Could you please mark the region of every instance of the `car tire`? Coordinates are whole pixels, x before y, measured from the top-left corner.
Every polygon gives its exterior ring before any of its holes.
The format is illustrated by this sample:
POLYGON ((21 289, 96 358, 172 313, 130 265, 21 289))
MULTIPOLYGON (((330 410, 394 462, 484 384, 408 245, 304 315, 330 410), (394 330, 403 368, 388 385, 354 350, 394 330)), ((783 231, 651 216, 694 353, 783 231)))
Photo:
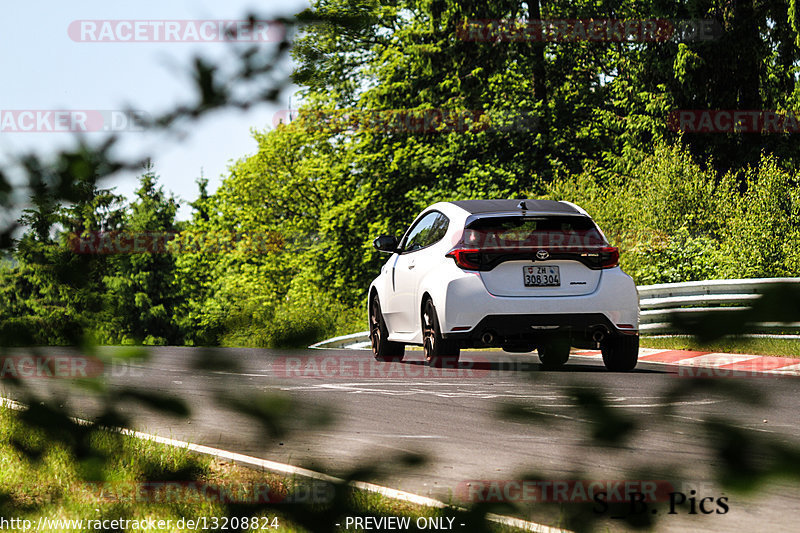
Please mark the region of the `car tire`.
POLYGON ((423 344, 423 349, 426 362, 431 366, 438 367, 455 368, 460 356, 460 348, 454 342, 444 340, 442 336, 437 314, 434 306, 432 300, 426 299, 423 305, 422 320, 423 344))
POLYGON ((369 318, 370 334, 369 334, 373 355, 377 361, 392 362, 401 362, 404 356, 405 346, 404 344, 391 341, 388 340, 388 330, 382 315, 380 304, 376 293, 371 300, 369 318))
POLYGON ((552 340, 538 347, 538 355, 542 365, 548 369, 554 369, 562 367, 568 361, 570 353, 570 343, 565 339, 552 340))
POLYGON ((633 370, 636 366, 638 361, 639 339, 638 335, 619 335, 606 339, 601 345, 601 349, 603 361, 607 370, 614 372, 627 372, 633 370))

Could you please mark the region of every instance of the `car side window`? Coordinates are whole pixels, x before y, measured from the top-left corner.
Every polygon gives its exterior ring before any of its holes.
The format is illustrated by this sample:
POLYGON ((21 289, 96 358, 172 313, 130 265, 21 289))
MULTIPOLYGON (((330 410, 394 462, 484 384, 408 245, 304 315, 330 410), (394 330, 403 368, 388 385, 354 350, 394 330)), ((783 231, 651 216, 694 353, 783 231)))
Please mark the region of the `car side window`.
POLYGON ((404 252, 412 252, 431 245, 439 241, 446 233, 449 221, 443 214, 436 212, 431 212, 424 217, 411 229, 406 238, 403 248, 404 252))
POLYGON ((443 238, 448 230, 449 220, 443 213, 438 213, 438 217, 434 222, 430 230, 425 247, 434 244, 443 238))

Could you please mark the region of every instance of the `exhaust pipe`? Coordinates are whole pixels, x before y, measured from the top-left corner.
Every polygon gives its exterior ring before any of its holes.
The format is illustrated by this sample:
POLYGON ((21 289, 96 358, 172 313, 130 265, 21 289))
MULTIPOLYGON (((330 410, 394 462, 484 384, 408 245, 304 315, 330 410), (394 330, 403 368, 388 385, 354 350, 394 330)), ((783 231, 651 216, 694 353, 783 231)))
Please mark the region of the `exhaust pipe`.
POLYGON ((495 335, 491 331, 487 331, 483 333, 481 337, 481 341, 486 345, 491 345, 494 343, 495 339, 495 335))
POLYGON ((594 343, 596 348, 600 348, 601 343, 602 343, 609 333, 606 327, 601 325, 597 325, 592 328, 592 332, 591 337, 594 343))

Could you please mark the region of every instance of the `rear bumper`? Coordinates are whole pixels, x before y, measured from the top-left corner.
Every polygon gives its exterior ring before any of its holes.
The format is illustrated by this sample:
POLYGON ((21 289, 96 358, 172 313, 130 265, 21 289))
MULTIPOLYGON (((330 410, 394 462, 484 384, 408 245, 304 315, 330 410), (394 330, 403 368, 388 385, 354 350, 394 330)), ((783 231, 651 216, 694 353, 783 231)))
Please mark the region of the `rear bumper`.
POLYGON ((464 347, 473 347, 519 343, 535 343, 555 335, 568 336, 574 340, 573 346, 595 347, 598 342, 591 340, 595 331, 604 330, 607 335, 626 334, 637 335, 639 326, 638 294, 633 280, 618 268, 603 270, 595 291, 581 295, 514 297, 501 297, 490 294, 478 274, 465 274, 449 282, 446 287, 444 312, 439 311, 443 336, 448 339, 456 340, 464 347), (486 331, 492 332, 498 340, 490 344, 480 341, 486 331))
POLYGON ((461 347, 477 347, 528 344, 536 345, 554 337, 569 338, 573 346, 593 347, 598 341, 596 335, 604 337, 623 334, 638 335, 638 331, 634 329, 619 329, 602 313, 578 313, 576 314, 517 314, 491 315, 484 317, 471 331, 446 333, 442 336, 448 340, 456 341, 461 347), (491 337, 491 341, 486 341, 484 336, 488 333, 491 337))

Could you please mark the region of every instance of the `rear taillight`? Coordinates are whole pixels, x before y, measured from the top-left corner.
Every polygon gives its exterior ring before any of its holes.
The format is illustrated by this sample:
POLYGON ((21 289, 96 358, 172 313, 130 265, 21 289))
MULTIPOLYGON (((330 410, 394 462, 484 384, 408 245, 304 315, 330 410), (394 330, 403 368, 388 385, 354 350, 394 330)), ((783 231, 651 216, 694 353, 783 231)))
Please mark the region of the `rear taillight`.
POLYGON ((620 256, 618 247, 605 247, 600 250, 600 261, 602 268, 612 268, 618 266, 620 256))
POLYGON ((589 268, 594 270, 612 268, 619 265, 619 251, 618 247, 606 246, 588 248, 554 247, 540 248, 534 247, 502 248, 498 247, 486 248, 464 248, 460 245, 447 252, 446 257, 452 258, 459 267, 466 270, 474 270, 489 271, 504 261, 518 260, 549 261, 577 260, 589 268))
POLYGON ((617 266, 619 262, 619 251, 617 247, 606 246, 595 250, 580 253, 580 257, 587 259, 587 264, 590 268, 599 269, 612 268, 617 266))
POLYGON ((480 266, 480 249, 467 249, 456 247, 449 251, 445 256, 451 258, 455 261, 456 265, 463 269, 470 270, 478 270, 480 266))

